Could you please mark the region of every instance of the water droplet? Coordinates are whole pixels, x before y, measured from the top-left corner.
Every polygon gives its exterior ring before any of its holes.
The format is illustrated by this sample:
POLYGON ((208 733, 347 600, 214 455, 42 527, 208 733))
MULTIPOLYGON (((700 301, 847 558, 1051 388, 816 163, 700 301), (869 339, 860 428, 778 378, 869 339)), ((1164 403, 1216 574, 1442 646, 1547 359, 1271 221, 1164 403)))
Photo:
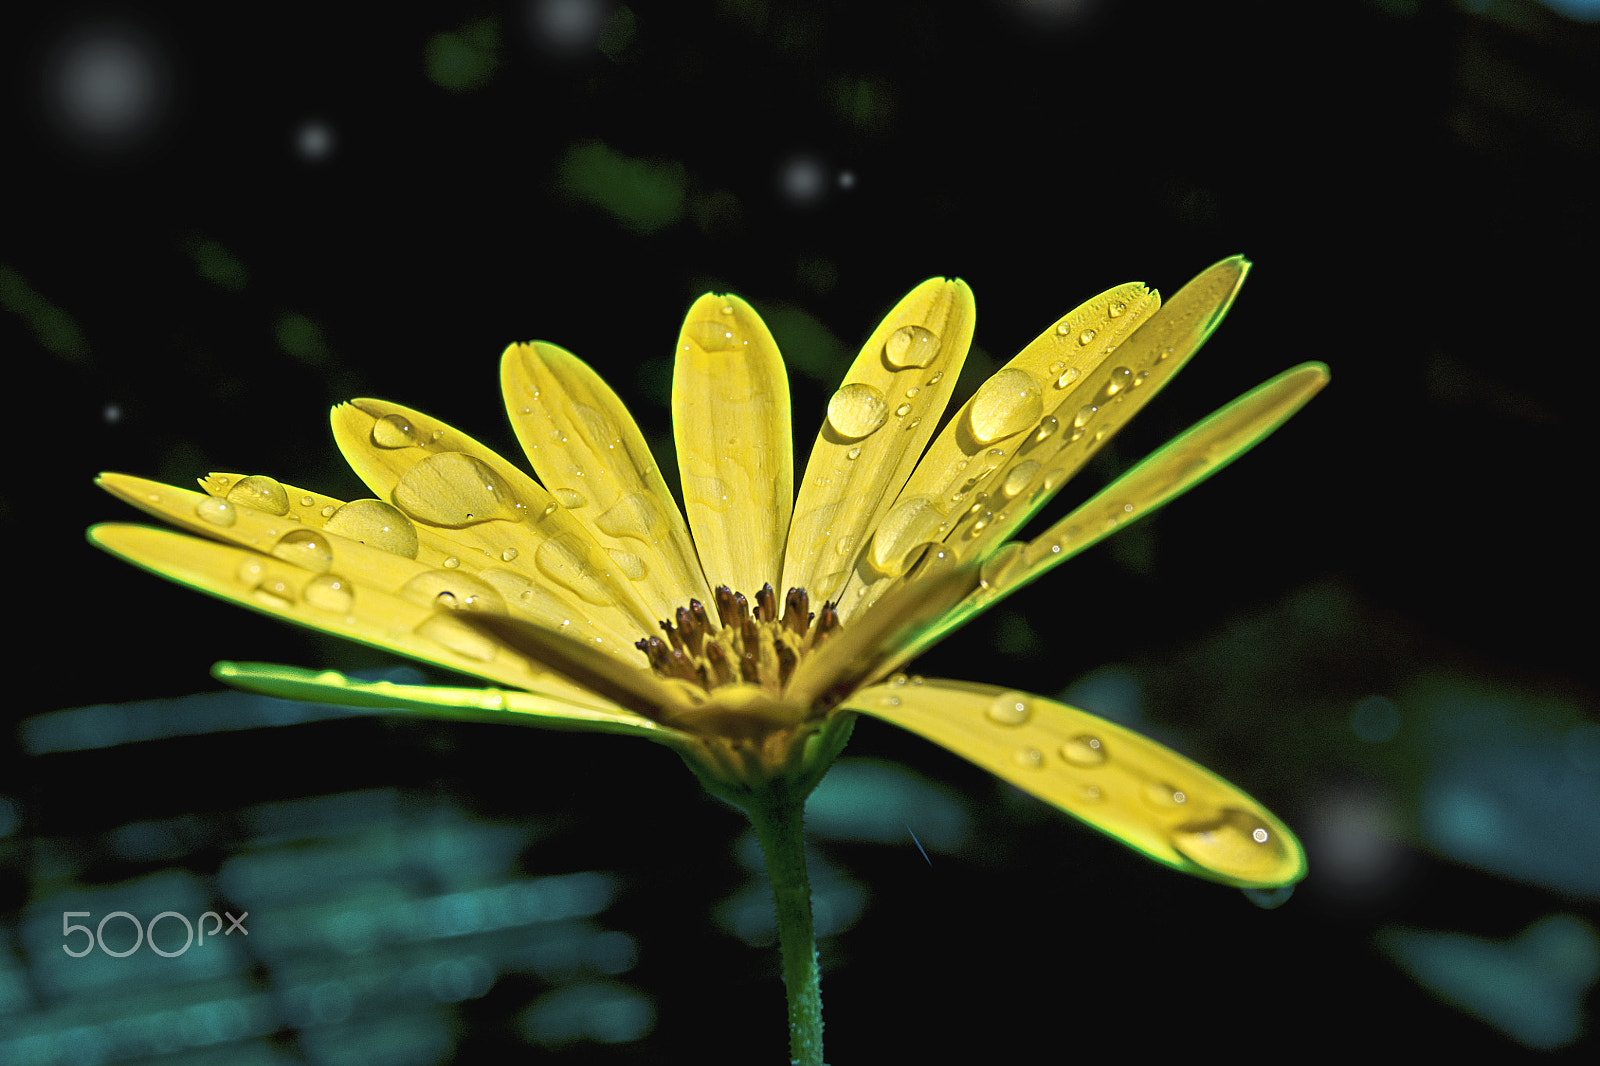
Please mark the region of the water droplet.
POLYGON ((925 368, 933 361, 939 350, 939 341, 937 335, 923 327, 915 325, 899 327, 890 335, 885 344, 885 358, 890 365, 898 369, 911 367, 925 368))
POLYGON ((596 526, 603 532, 613 537, 630 537, 648 542, 655 540, 655 532, 661 523, 660 511, 654 500, 644 493, 631 493, 620 497, 615 503, 595 520, 596 526))
POLYGON ((1079 334, 1078 341, 1081 347, 1090 344, 1094 339, 1097 332, 1093 329, 1085 329, 1079 334))
POLYGON ((840 388, 829 401, 827 419, 829 426, 840 436, 849 440, 862 439, 874 432, 888 420, 888 405, 881 391, 867 383, 850 383, 840 388))
POLYGON ((643 579, 647 573, 647 566, 643 559, 631 552, 616 548, 607 548, 607 553, 622 573, 631 580, 636 581, 643 579))
POLYGON ((1007 691, 997 695, 986 710, 986 715, 989 720, 1000 725, 1013 726, 1021 725, 1030 719, 1032 711, 1027 694, 1014 691, 1007 691))
POLYGON ((421 445, 419 435, 411 421, 396 412, 378 418, 375 422, 371 434, 372 441, 378 448, 395 449, 421 445))
POLYGON ((906 423, 904 428, 909 431, 917 428, 923 419, 919 416, 906 423))
POLYGON ((1060 757, 1072 765, 1083 767, 1101 766, 1107 760, 1107 754, 1099 737, 1083 733, 1063 743, 1059 750, 1060 757))
POLYGON ((1119 366, 1112 369, 1108 380, 1101 390, 1101 402, 1118 394, 1131 382, 1133 375, 1132 370, 1125 366, 1119 366))
POLYGON ((888 576, 896 576, 904 572, 916 555, 924 546, 937 540, 943 518, 927 496, 913 496, 898 501, 879 524, 873 536, 871 555, 873 565, 888 576))
POLYGON ((1076 413, 1072 423, 1074 430, 1082 430, 1098 410, 1097 406, 1091 404, 1082 406, 1076 413))
POLYGON ((1265 878, 1284 872, 1292 853, 1283 835, 1270 831, 1261 815, 1234 808, 1226 808, 1208 817, 1189 822, 1172 831, 1171 844, 1180 854, 1206 869, 1244 879, 1265 878))
POLYGON ((1069 321, 1063 320, 1056 326, 1056 331, 1059 335, 1066 336, 1072 332, 1072 327, 1069 321))
POLYGON ((1037 748, 1025 747, 1015 752, 1013 757, 1018 766, 1028 769, 1038 769, 1044 766, 1045 760, 1041 751, 1037 748))
POLYGON ((519 554, 517 549, 513 548, 506 548, 500 553, 500 557, 503 562, 509 563, 515 560, 519 554))
POLYGON ((908 403, 901 403, 895 410, 895 415, 898 417, 903 417, 910 412, 912 406, 908 403))
POLYGON ((299 501, 300 507, 307 508, 314 506, 314 498, 308 495, 303 495, 299 501))
POLYGON ((944 371, 936 371, 925 383, 925 385, 930 386, 934 385, 941 381, 944 375, 944 371))
POLYGON ((968 414, 971 433, 979 443, 990 444, 1024 430, 1037 423, 1043 412, 1042 391, 1037 380, 1030 373, 1014 368, 1002 369, 982 385, 972 399, 968 414))
POLYGON ((307 529, 297 529, 286 534, 274 544, 271 550, 273 556, 317 573, 326 573, 332 566, 333 554, 328 534, 307 529))
POLYGON ((310 580, 304 589, 302 595, 307 604, 318 609, 336 613, 346 613, 352 608, 354 597, 353 590, 348 580, 332 574, 322 574, 310 580))
POLYGON ((536 550, 534 558, 535 565, 546 577, 573 592, 586 602, 597 605, 610 605, 614 600, 603 579, 589 560, 582 541, 574 534, 568 533, 543 541, 536 550))
POLYGON ((419 549, 418 532, 402 512, 390 504, 374 499, 354 500, 342 506, 330 516, 325 525, 327 531, 406 558, 416 559, 419 549))
POLYGON ((411 603, 425 607, 443 607, 451 609, 485 612, 502 615, 508 613, 504 599, 494 587, 472 575, 457 571, 431 570, 413 576, 399 589, 399 596, 411 603))
POLYGON ((261 560, 252 558, 243 562, 236 574, 237 578, 252 590, 256 599, 265 605, 281 609, 292 607, 296 597, 293 586, 285 573, 273 573, 261 560))
POLYGON ((1165 782, 1149 782, 1144 789, 1144 795, 1146 802, 1155 807, 1165 809, 1171 809, 1181 806, 1187 802, 1187 797, 1186 793, 1165 782))
POLYGON ((1052 541, 1034 541, 1025 546, 1023 557, 1024 564, 1030 567, 1046 559, 1062 553, 1063 548, 1060 543, 1052 541))
POLYGON ((1108 307, 1108 316, 1114 318, 1119 317, 1125 312, 1127 307, 1126 302, 1119 300, 1112 301, 1108 307))
POLYGON ((237 520, 237 512, 233 504, 225 500, 208 497, 197 502, 195 508, 196 516, 212 525, 223 527, 233 526, 237 520))
POLYGON ((1023 547, 1020 543, 1013 542, 1006 545, 983 563, 980 569, 980 586, 991 591, 1003 587, 1016 568, 1021 559, 1023 547))
POLYGON ((336 513, 336 508, 332 505, 327 505, 322 508, 320 512, 321 516, 325 519, 331 518, 336 513))
POLYGON ((453 569, 459 567, 460 563, 459 559, 454 556, 450 556, 444 559, 442 564, 444 567, 453 569))
POLYGON ((846 456, 847 460, 854 460, 859 457, 861 450, 860 446, 853 446, 847 451, 846 456))
POLYGON ((908 399, 913 398, 921 392, 920 388, 916 386, 912 386, 906 390, 905 394, 908 399))
POLYGON ((509 485, 485 462, 461 452, 441 452, 428 455, 404 473, 392 494, 393 502, 412 518, 436 526, 459 528, 496 519, 513 520, 518 518, 515 497, 509 485))
POLYGON ((731 324, 703 320, 685 325, 685 333, 706 352, 730 351, 741 347, 741 341, 731 324))
POLYGON ((242 479, 233 486, 227 497, 232 503, 280 516, 287 514, 289 507, 288 495, 283 486, 274 479, 263 475, 251 475, 242 479))
POLYGON ((891 686, 896 687, 904 687, 908 682, 908 676, 903 673, 896 673, 890 677, 886 683, 891 686))
POLYGON ((500 647, 491 637, 448 613, 437 613, 429 617, 416 627, 415 633, 467 658, 482 662, 494 661, 500 647))
POLYGON ((1040 463, 1033 460, 1024 460, 1013 467, 1008 471, 1000 489, 1000 494, 1007 499, 1011 499, 1022 493, 1026 488, 1040 468, 1040 463))
POLYGON ((560 504, 569 509, 577 509, 586 505, 587 499, 577 491, 569 488, 555 488, 552 493, 560 504))
POLYGON ((1058 389, 1065 389, 1077 382, 1081 376, 1081 370, 1077 367, 1069 367, 1060 373, 1056 380, 1055 387, 1058 389))

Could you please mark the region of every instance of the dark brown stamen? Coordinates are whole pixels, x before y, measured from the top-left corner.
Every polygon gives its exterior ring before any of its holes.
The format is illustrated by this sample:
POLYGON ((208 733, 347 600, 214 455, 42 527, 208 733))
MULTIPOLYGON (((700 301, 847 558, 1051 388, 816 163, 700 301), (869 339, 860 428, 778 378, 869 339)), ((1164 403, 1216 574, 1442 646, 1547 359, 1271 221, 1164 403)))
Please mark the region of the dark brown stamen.
POLYGON ((714 593, 714 599, 720 622, 725 626, 732 626, 737 618, 735 600, 735 594, 732 589, 724 585, 718 587, 714 593))
POLYGON ((763 622, 773 622, 776 618, 776 595, 775 591, 770 583, 766 583, 756 594, 757 608, 755 612, 756 619, 763 622))
POLYGON ((809 610, 809 598, 804 588, 791 588, 786 597, 783 624, 798 636, 804 636, 813 616, 809 610))
POLYGON ((660 628, 666 633, 672 647, 681 650, 683 647, 683 642, 678 632, 670 622, 663 620, 658 623, 660 628))

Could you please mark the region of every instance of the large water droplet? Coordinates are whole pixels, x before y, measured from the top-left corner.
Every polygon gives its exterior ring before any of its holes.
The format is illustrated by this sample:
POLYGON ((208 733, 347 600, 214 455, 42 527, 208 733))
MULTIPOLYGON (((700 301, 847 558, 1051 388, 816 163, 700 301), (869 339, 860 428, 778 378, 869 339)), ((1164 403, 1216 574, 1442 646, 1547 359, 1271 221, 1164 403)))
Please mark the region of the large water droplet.
POLYGON ((888 575, 895 576, 903 572, 923 546, 937 540, 944 519, 928 497, 914 496, 898 501, 879 524, 873 536, 871 555, 873 565, 888 575))
POLYGON ((346 579, 332 574, 322 574, 308 581, 301 595, 307 604, 318 609, 336 613, 347 613, 353 606, 354 596, 352 587, 346 579))
POLYGON ((742 343, 731 323, 707 321, 703 320, 687 324, 685 328, 686 334, 706 352, 730 351, 740 347, 742 343))
POLYGON ((371 434, 372 441, 376 446, 387 449, 396 449, 420 445, 422 441, 410 420, 397 413, 382 416, 375 421, 371 434))
POLYGON ((614 537, 630 537, 648 542, 656 540, 655 532, 661 522, 660 511, 653 498, 643 493, 630 493, 621 497, 608 509, 595 520, 596 526, 603 532, 614 537))
POLYGON ((1284 872, 1291 853, 1284 836, 1269 829, 1265 820, 1260 815, 1234 808, 1227 808, 1209 817, 1185 823, 1171 833, 1171 844, 1180 854, 1208 870, 1243 879, 1265 879, 1284 872))
POLYGON ((230 490, 227 497, 232 503, 280 516, 287 514, 289 507, 288 494, 282 485, 274 479, 263 475, 251 475, 240 480, 230 490))
POLYGON ((352 501, 342 506, 328 518, 324 528, 330 532, 406 558, 415 559, 419 550, 418 533, 408 518, 397 508, 380 500, 367 499, 352 501))
POLYGON ((862 439, 879 429, 887 421, 889 410, 885 397, 879 389, 867 383, 851 383, 843 386, 833 396, 828 403, 827 422, 836 434, 848 440, 862 439))
POLYGON ((1025 460, 1018 463, 1008 471, 1000 488, 1000 494, 1007 499, 1012 499, 1024 491, 1040 468, 1040 463, 1034 460, 1025 460))
POLYGON ((986 717, 991 721, 1001 725, 1014 726, 1023 724, 1029 720, 1032 714, 1031 697, 1024 693, 1013 691, 1007 691, 996 696, 986 710, 986 717))
POLYGON ((297 529, 286 534, 275 543, 270 552, 273 556, 317 573, 325 573, 332 567, 333 555, 328 533, 306 529, 297 529))
POLYGON ((1029 373, 1016 368, 1002 369, 982 385, 972 399, 968 414, 972 435, 980 443, 989 444, 1020 432, 1037 423, 1043 412, 1042 390, 1037 380, 1029 373))
POLYGON ((587 499, 581 493, 569 488, 555 488, 552 493, 561 505, 569 509, 577 509, 586 505, 587 499))
POLYGON ((1100 738, 1089 734, 1081 734, 1060 745, 1059 754, 1067 762, 1078 767, 1092 767, 1104 764, 1108 756, 1100 738))
POLYGON ((233 504, 225 500, 208 497, 196 502, 195 513, 200 519, 214 526, 225 527, 233 526, 237 521, 237 511, 233 504))
POLYGON ((1100 393, 1101 402, 1118 394, 1133 381, 1133 373, 1131 369, 1125 366, 1119 366, 1112 369, 1109 378, 1100 393))
POLYGON ((620 571, 631 580, 636 581, 643 579, 647 573, 647 565, 643 559, 631 552, 616 548, 607 548, 607 553, 620 571))
POLYGON ((889 364, 896 368, 925 368, 933 361, 939 350, 939 341, 937 335, 922 326, 908 325, 895 330, 888 338, 885 345, 885 357, 889 364))
POLYGON ((534 557, 535 566, 548 578, 573 592, 586 602, 597 605, 606 605, 613 602, 613 598, 602 577, 589 561, 583 544, 575 534, 567 533, 545 541, 536 549, 534 557))
POLYGON ((443 452, 428 455, 405 472, 393 492, 393 502, 414 519, 442 527, 459 528, 496 519, 513 520, 518 518, 514 496, 508 484, 483 461, 461 452, 443 452))

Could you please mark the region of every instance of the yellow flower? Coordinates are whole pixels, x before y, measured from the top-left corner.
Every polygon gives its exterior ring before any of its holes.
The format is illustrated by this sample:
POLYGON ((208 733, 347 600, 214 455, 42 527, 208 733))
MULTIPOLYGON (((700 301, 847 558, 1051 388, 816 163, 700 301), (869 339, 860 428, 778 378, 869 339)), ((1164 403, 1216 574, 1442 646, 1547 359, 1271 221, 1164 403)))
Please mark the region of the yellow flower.
POLYGON ((209 474, 202 494, 115 473, 99 483, 125 500, 204 538, 140 526, 107 523, 90 530, 93 543, 166 577, 255 610, 468 674, 497 687, 403 686, 265 664, 218 664, 224 681, 281 696, 642 736, 673 747, 720 794, 780 785, 803 796, 836 757, 858 712, 923 735, 1169 866, 1238 886, 1280 886, 1304 875, 1303 851, 1282 823, 1228 782, 1134 732, 1046 698, 989 685, 906 676, 897 671, 947 632, 1111 532, 1198 483, 1270 432, 1327 382, 1326 368, 1311 363, 1287 372, 1208 418, 1030 542, 1008 540, 1188 359, 1226 312, 1249 266, 1236 257, 1207 270, 1168 302, 1137 282, 1108 290, 1057 321, 987 381, 935 437, 972 336, 975 304, 964 282, 932 278, 905 296, 873 333, 830 402, 796 496, 787 376, 775 342, 754 309, 735 296, 704 295, 690 309, 678 342, 671 403, 686 513, 676 505, 633 418, 597 374, 567 351, 543 342, 511 345, 500 364, 505 406, 539 481, 446 423, 397 404, 360 398, 332 410, 336 443, 375 498, 345 502, 257 475, 209 474))

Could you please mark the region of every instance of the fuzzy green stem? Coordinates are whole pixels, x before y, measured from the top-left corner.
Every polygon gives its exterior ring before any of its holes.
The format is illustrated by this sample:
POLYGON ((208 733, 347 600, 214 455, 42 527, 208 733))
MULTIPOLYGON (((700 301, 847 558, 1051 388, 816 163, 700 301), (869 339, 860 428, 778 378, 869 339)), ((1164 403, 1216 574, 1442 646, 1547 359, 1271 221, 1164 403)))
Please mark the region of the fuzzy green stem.
POLYGON ((774 898, 788 1008, 791 1063, 795 1066, 823 1066, 823 1031, 820 978, 803 841, 804 794, 797 796, 776 780, 745 807, 761 843, 774 898))

